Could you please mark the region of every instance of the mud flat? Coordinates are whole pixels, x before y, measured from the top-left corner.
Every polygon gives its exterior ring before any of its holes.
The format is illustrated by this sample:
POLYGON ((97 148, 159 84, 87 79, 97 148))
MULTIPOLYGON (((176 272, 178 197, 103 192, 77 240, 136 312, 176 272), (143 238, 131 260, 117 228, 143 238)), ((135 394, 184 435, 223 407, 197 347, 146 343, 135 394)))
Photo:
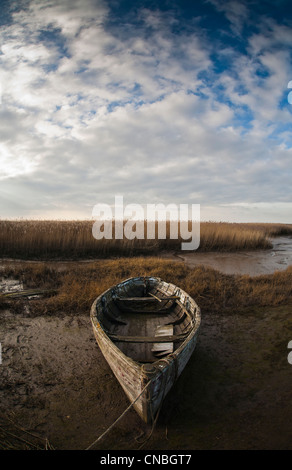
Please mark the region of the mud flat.
POLYGON ((227 274, 247 274, 251 276, 255 276, 263 274, 271 274, 276 271, 285 270, 292 262, 292 237, 278 237, 270 240, 274 247, 269 250, 241 251, 242 252, 208 252, 204 253, 198 252, 190 253, 178 252, 175 254, 164 254, 164 258, 180 261, 191 267, 202 265, 213 268, 227 274))
MULTIPOLYGON (((245 315, 211 315, 204 315, 197 349, 177 383, 166 398, 155 430, 150 440, 144 445, 144 449, 292 449, 292 405, 291 401, 292 367, 287 360, 287 346, 292 337, 292 323, 291 306, 247 311, 245 315)), ((55 449, 85 449, 128 407, 128 401, 97 346, 94 339, 88 315, 60 316, 31 318, 26 314, 15 314, 11 311, 1 311, 0 336, 2 348, 0 399, 0 423, 6 425, 8 417, 27 430, 47 439, 55 449)), ((102 449, 137 449, 150 430, 131 409, 127 415, 96 448, 102 449)), ((23 445, 19 440, 18 444, 21 449, 23 445)))
MULTIPOLYGON (((218 313, 202 311, 202 325, 196 350, 176 384, 166 398, 155 430, 143 448, 151 450, 176 449, 292 449, 292 404, 291 400, 292 368, 288 361, 288 344, 292 339, 292 305, 282 305, 277 307, 246 308, 240 313, 223 309, 218 313)), ((69 315, 61 311, 53 314, 45 312, 32 316, 30 312, 30 300, 24 300, 24 309, 14 308, 12 303, 8 309, 0 311, 0 339, 2 351, 2 362, 0 366, 0 448, 6 448, 12 437, 5 434, 5 429, 21 438, 12 441, 15 448, 26 448, 22 439, 27 437, 20 428, 49 441, 55 449, 85 449, 114 422, 128 406, 128 400, 103 357, 95 341, 88 314, 73 312, 69 315)), ((150 430, 131 409, 127 414, 95 448, 99 449, 139 449, 150 430)), ((275 239, 273 249, 262 253, 254 252, 247 256, 245 267, 251 269, 252 256, 270 260, 269 268, 284 269, 291 263, 291 239, 275 239)), ((2 280, 1 291, 17 291, 23 287, 19 280, 2 280)), ((53 262, 53 267, 62 270, 69 265, 53 262)), ((234 253, 226 255, 238 259, 247 253, 234 253)), ((191 254, 201 256, 205 261, 209 254, 191 254)), ((259 264, 257 269, 267 269, 267 265, 259 264)), ((214 254, 210 254, 210 262, 214 260, 214 254)), ((4 264, 18 262, 6 260, 4 264)), ((217 261, 221 269, 224 263, 217 261)))

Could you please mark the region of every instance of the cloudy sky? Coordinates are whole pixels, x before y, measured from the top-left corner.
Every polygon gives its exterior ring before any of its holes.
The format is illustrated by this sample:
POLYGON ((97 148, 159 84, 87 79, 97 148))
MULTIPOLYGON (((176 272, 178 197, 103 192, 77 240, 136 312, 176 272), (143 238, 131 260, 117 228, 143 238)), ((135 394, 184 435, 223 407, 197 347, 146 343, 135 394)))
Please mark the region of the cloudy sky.
POLYGON ((205 220, 292 222, 291 180, 292 176, 292 98, 289 104, 289 85, 292 93, 292 15, 289 1, 223 0, 180 1, 170 0, 0 0, 0 218, 90 218, 94 204, 101 203, 113 204, 115 195, 123 195, 125 203, 176 203, 201 204, 201 217, 205 220))

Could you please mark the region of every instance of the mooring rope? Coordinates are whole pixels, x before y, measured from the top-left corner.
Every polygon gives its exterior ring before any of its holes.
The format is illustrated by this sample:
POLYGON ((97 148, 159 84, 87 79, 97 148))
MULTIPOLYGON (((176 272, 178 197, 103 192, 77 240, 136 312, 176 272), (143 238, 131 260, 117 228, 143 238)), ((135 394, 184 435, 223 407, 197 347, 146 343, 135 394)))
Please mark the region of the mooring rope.
POLYGON ((152 414, 152 418, 153 422, 151 430, 147 437, 142 441, 139 442, 138 438, 137 440, 136 438, 137 442, 141 444, 138 448, 138 450, 142 449, 143 447, 150 439, 156 426, 157 421, 159 416, 162 405, 162 403, 163 399, 162 399, 158 408, 158 410, 156 413, 155 419, 153 419, 153 412, 152 414))
POLYGON ((151 383, 151 379, 142 390, 138 396, 136 397, 134 401, 132 401, 125 411, 116 419, 114 423, 108 427, 104 433, 100 436, 88 447, 84 450, 89 450, 106 435, 122 418, 130 409, 137 401, 144 392, 148 387, 151 383))
MULTIPOLYGON (((149 441, 153 433, 157 423, 158 419, 162 406, 166 393, 166 389, 167 383, 170 373, 170 367, 169 367, 171 362, 170 359, 164 358, 165 359, 160 359, 160 362, 165 361, 168 366, 165 373, 163 373, 163 381, 161 389, 162 389, 162 395, 160 401, 160 402, 155 418, 153 417, 152 408, 151 406, 151 410, 152 418, 153 422, 151 430, 149 434, 144 440, 139 442, 136 438, 136 440, 141 444, 138 449, 138 450, 142 449, 145 444, 149 441)), ((173 354, 168 356, 173 356, 174 362, 175 362, 176 358, 173 354)))

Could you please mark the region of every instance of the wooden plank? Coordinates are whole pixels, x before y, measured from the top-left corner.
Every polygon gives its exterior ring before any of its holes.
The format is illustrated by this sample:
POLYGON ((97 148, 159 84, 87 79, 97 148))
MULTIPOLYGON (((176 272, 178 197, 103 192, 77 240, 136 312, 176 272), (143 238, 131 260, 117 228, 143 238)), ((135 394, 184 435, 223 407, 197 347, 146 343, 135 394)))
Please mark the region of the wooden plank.
POLYGON ((173 296, 159 297, 159 298, 153 294, 149 293, 152 297, 117 297, 113 300, 121 301, 138 302, 136 301, 142 302, 140 301, 145 301, 145 302, 158 300, 161 301, 173 300, 180 299, 180 297, 179 296, 171 295, 173 296))
MULTIPOLYGON (((157 356, 167 355, 168 354, 172 352, 173 352, 173 342, 157 343, 155 342, 151 351, 153 353, 157 356)), ((159 325, 158 327, 157 325, 155 336, 165 336, 163 337, 169 336, 167 337, 173 336, 173 334, 174 330, 173 325, 159 325)))
POLYGON ((156 336, 173 336, 173 326, 171 325, 159 325, 156 329, 155 337, 156 336))
POLYGON ((156 299, 160 302, 163 300, 161 299, 152 293, 150 291, 149 294, 150 295, 156 299))
POLYGON ((141 302, 150 301, 155 302, 156 300, 155 298, 149 297, 117 297, 113 300, 131 302, 137 302, 137 301, 141 302))
POLYGON ((123 342, 144 343, 160 343, 178 341, 182 341, 186 338, 187 334, 183 335, 158 336, 148 337, 150 336, 126 336, 116 335, 108 333, 108 336, 111 340, 119 342, 123 342))
POLYGON ((122 325, 127 325, 127 322, 126 322, 120 318, 115 316, 111 311, 107 310, 108 311, 104 312, 104 317, 108 319, 111 322, 115 324, 122 325))
POLYGON ((171 309, 169 308, 170 309, 152 310, 124 310, 122 311, 123 315, 132 314, 130 315, 148 314, 163 315, 168 315, 172 313, 171 309))
POLYGON ((178 325, 184 322, 186 318, 188 318, 186 313, 184 312, 182 316, 176 319, 172 322, 167 323, 167 325, 178 325))

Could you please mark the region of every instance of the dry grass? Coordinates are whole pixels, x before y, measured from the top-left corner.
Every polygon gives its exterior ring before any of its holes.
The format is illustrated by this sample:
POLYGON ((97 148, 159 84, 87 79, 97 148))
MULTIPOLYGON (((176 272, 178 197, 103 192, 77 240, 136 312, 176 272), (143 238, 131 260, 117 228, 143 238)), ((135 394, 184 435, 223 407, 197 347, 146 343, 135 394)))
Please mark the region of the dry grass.
MULTIPOLYGON (((96 240, 92 234, 93 221, 37 221, 25 220, 9 221, 1 220, 0 225, 0 256, 27 259, 52 259, 60 258, 65 259, 119 257, 117 256, 157 255, 163 251, 180 250, 181 246, 181 239, 176 240, 170 239, 170 232, 168 223, 166 240, 157 238, 153 240, 130 240, 126 239, 120 240, 96 240)), ((201 235, 199 251, 231 251, 261 249, 266 249, 272 247, 267 237, 292 234, 292 225, 276 224, 246 224, 203 222, 201 226, 201 235)))
POLYGON ((0 417, 0 450, 43 450, 53 450, 53 448, 50 444, 48 440, 41 437, 25 429, 21 426, 13 421, 15 420, 8 417, 0 417))
MULTIPOLYGON (((271 275, 264 275, 256 277, 226 275, 212 269, 200 266, 192 269, 183 264, 157 258, 121 258, 117 260, 104 260, 83 264, 77 263, 58 271, 54 266, 50 268, 44 263, 27 264, 4 268, 3 275, 21 280, 26 288, 58 288, 58 294, 38 300, 29 301, 29 308, 32 315, 55 315, 88 313, 93 300, 101 293, 109 287, 129 277, 147 275, 158 276, 183 288, 196 300, 202 309, 203 313, 237 312, 251 307, 264 306, 275 306, 283 304, 292 304, 292 265, 285 271, 275 273, 271 275)), ((17 311, 23 311, 24 300, 13 300, 13 308, 17 311)), ((2 301, 2 307, 7 306, 7 301, 2 301)))
POLYGON ((262 232, 267 236, 269 237, 286 236, 292 235, 292 224, 260 223, 262 224, 249 223, 247 224, 240 224, 242 225, 253 230, 257 230, 262 232))

